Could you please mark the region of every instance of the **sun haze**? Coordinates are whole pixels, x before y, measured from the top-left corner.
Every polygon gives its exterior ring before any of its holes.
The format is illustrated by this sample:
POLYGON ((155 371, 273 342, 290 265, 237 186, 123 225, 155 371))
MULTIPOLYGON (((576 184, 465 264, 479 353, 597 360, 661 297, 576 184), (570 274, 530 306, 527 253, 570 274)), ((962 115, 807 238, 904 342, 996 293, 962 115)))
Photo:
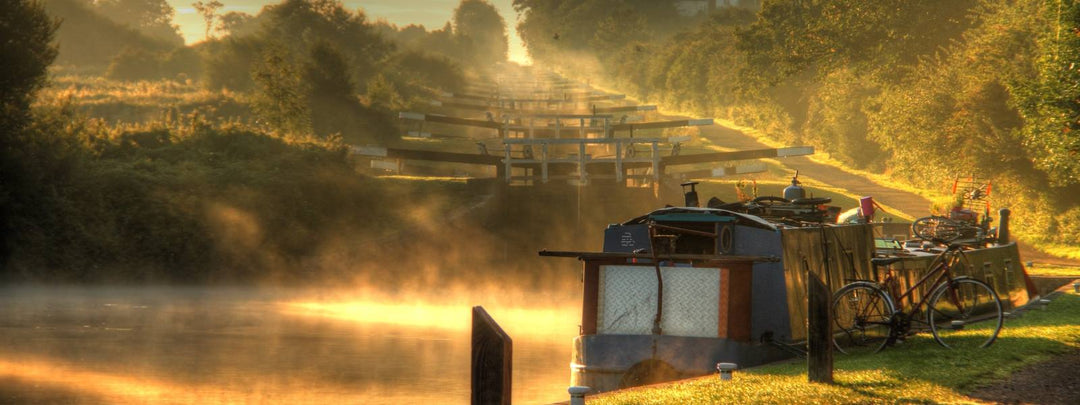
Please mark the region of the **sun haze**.
MULTIPOLYGON (((371 20, 383 19, 398 26, 413 24, 422 25, 430 31, 444 26, 451 18, 453 11, 459 4, 459 0, 367 0, 363 1, 347 0, 341 3, 348 9, 353 10, 362 8, 371 20)), ((187 45, 205 40, 205 22, 192 5, 195 1, 183 0, 166 0, 176 11, 173 22, 178 25, 187 45)), ((490 0, 507 23, 507 30, 509 45, 508 60, 528 65, 531 61, 521 39, 515 29, 517 18, 512 6, 512 0, 490 0)), ((220 2, 224 5, 218 13, 239 12, 256 15, 262 7, 281 2, 272 0, 228 0, 220 2)))

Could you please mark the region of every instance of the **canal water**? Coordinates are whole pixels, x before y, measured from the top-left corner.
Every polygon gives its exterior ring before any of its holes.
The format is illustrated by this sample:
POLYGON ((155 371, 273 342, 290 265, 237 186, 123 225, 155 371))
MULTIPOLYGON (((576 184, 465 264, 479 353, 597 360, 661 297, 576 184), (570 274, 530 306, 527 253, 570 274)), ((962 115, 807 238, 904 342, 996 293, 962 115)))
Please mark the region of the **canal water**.
POLYGON ((470 306, 481 304, 514 340, 513 400, 516 404, 566 401, 571 341, 576 334, 580 311, 577 298, 553 299, 552 294, 504 292, 495 297, 432 293, 421 297, 395 296, 342 291, 206 287, 68 287, 0 286, 0 402, 129 403, 348 403, 381 404, 426 403, 452 404, 469 402, 470 306))

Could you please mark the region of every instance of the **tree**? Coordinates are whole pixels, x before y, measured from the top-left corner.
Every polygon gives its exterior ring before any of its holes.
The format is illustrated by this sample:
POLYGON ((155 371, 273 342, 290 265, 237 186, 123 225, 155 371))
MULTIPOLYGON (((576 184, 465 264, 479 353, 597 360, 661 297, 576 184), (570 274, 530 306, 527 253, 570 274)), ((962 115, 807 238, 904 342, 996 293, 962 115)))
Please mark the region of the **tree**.
POLYGON ((41 3, 33 0, 6 0, 0 3, 0 74, 0 136, 6 144, 10 137, 26 123, 29 117, 29 107, 35 93, 45 84, 47 67, 52 63, 57 54, 57 46, 52 42, 59 23, 48 16, 41 3))
POLYGON ((764 3, 757 22, 739 32, 739 49, 749 57, 751 76, 746 79, 766 85, 773 85, 785 79, 805 73, 815 78, 828 75, 833 69, 853 67, 860 70, 895 70, 898 65, 915 63, 920 57, 932 54, 960 35, 969 25, 965 16, 977 2, 973 0, 942 2, 935 0, 882 0, 870 2, 859 0, 826 0, 818 1, 778 0, 764 3))
POLYGON ((250 35, 256 33, 258 24, 256 18, 248 14, 234 11, 223 14, 219 17, 216 31, 226 36, 237 36, 250 35))
POLYGON ((470 56, 473 62, 483 66, 506 60, 508 45, 505 22, 493 5, 484 0, 463 0, 454 11, 452 19, 455 37, 465 54, 470 56))
POLYGON ((208 40, 212 38, 211 33, 212 27, 214 26, 213 22, 216 17, 217 10, 224 6, 219 0, 212 0, 206 3, 202 1, 198 1, 192 4, 192 5, 204 19, 206 23, 205 34, 205 38, 208 40))
POLYGON ((33 0, 5 0, 0 3, 0 78, 0 268, 6 268, 11 249, 18 231, 15 218, 17 211, 28 205, 26 201, 30 193, 36 193, 38 186, 27 178, 25 165, 31 158, 21 151, 26 143, 22 133, 30 121, 30 105, 36 92, 45 84, 47 68, 57 56, 57 48, 53 41, 59 22, 49 17, 41 3, 33 0))
POLYGON ((362 86, 376 71, 378 66, 383 62, 393 49, 393 45, 384 40, 367 21, 366 15, 361 11, 354 13, 346 10, 340 2, 335 0, 285 0, 278 4, 265 7, 257 18, 262 20, 261 37, 268 41, 277 41, 294 54, 294 58, 299 60, 308 56, 313 46, 320 42, 325 42, 333 46, 350 58, 354 79, 362 86))
POLYGON ((264 50, 260 61, 255 64, 252 74, 256 87, 253 102, 253 107, 260 118, 276 131, 304 135, 311 133, 311 113, 307 98, 309 90, 303 79, 303 73, 288 51, 278 44, 272 44, 264 50))
POLYGON ((183 39, 178 30, 178 26, 172 23, 175 12, 174 8, 164 0, 97 0, 94 5, 101 14, 116 22, 138 30, 146 35, 178 46, 183 44, 183 39))

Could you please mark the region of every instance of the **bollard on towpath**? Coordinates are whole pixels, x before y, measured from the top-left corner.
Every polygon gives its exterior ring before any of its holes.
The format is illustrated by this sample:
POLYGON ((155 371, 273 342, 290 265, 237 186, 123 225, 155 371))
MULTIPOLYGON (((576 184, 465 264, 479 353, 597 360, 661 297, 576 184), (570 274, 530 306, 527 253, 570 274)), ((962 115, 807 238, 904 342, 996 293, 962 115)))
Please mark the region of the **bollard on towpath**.
POLYGON ((721 381, 729 381, 732 379, 733 371, 737 368, 737 364, 733 363, 718 363, 717 368, 721 381))
POLYGON ((571 397, 570 401, 570 405, 585 405, 585 396, 592 388, 585 386, 572 386, 567 389, 571 397))

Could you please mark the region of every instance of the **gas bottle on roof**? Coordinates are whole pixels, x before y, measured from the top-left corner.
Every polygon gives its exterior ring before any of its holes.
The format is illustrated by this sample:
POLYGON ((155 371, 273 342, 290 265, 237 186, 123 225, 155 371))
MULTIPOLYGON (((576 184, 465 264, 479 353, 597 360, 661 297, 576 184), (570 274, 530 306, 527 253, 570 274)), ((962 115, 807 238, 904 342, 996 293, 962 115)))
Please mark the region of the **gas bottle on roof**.
POLYGON ((792 179, 791 185, 787 187, 783 190, 783 198, 789 201, 805 198, 805 189, 800 186, 800 183, 797 178, 799 173, 797 169, 794 176, 792 179))

